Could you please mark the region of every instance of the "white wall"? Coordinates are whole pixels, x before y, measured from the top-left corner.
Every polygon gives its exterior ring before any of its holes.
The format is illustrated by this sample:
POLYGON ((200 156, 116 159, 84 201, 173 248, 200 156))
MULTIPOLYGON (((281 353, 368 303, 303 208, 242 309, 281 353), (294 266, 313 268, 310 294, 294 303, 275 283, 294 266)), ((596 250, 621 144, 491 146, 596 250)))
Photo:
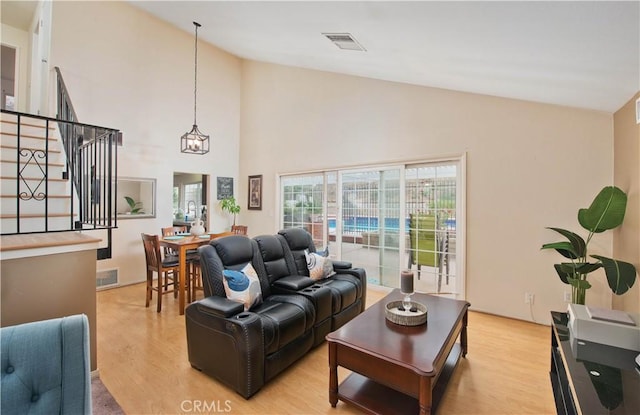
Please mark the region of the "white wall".
MULTIPOLYGON (((614 145, 615 167, 614 172, 615 184, 627 193, 628 198, 626 215, 622 226, 614 230, 613 257, 634 264, 637 270, 640 270, 640 124, 636 124, 636 100, 640 98, 640 91, 614 114, 614 145)), ((638 275, 634 285, 625 295, 614 297, 614 308, 636 313, 640 313, 640 279, 638 275)))
MULTIPOLYGON (((467 153, 467 298, 474 309, 527 320, 531 319, 529 306, 524 303, 524 292, 534 293, 533 317, 539 322, 549 322, 549 310, 566 310, 562 292, 568 289, 555 274, 553 263, 560 262, 560 255, 540 250, 541 244, 562 239, 544 227, 555 226, 581 232, 576 217, 578 208, 587 206, 602 187, 612 183, 613 151, 611 114, 381 81, 244 60, 241 129, 240 204, 246 207, 247 175, 264 174, 263 211, 243 211, 241 218, 254 235, 277 231, 275 190, 277 173, 401 160, 427 159, 446 155, 467 153)), ((587 303, 609 307, 612 298, 602 274, 590 278, 594 287, 587 293, 587 303)), ((593 247, 605 255, 611 252, 611 236, 602 235, 593 247)))
POLYGON ((27 79, 30 50, 29 41, 29 32, 5 24, 1 24, 1 41, 3 45, 11 46, 17 50, 16 58, 18 62, 18 66, 16 72, 16 83, 17 93, 16 95, 17 111, 25 112, 27 108, 27 91, 28 79, 27 79))
MULTIPOLYGON (((124 146, 118 149, 118 176, 157 178, 157 217, 153 219, 134 219, 119 221, 119 228, 114 233, 114 259, 98 261, 98 270, 120 268, 120 282, 124 284, 145 280, 144 258, 140 232, 159 234, 162 227, 172 224, 172 191, 174 171, 211 175, 209 194, 213 195, 216 176, 238 177, 241 60, 201 41, 198 46, 198 124, 201 131, 211 135, 211 152, 204 156, 180 154, 179 137, 191 128, 193 119, 194 34, 181 31, 124 2, 53 2, 51 65, 60 67, 80 122, 121 129, 124 135, 124 146)), ((209 216, 214 230, 227 227, 227 217, 216 209, 209 209, 209 216)))

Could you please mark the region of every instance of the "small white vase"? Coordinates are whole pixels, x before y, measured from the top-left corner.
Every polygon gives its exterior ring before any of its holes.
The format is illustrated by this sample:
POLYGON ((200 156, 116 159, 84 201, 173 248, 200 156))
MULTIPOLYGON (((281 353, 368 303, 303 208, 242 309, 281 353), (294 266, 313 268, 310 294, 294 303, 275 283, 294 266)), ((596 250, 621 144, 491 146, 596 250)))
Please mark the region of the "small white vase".
POLYGON ((204 223, 200 218, 196 218, 191 224, 190 233, 195 236, 197 236, 201 235, 205 233, 204 223))

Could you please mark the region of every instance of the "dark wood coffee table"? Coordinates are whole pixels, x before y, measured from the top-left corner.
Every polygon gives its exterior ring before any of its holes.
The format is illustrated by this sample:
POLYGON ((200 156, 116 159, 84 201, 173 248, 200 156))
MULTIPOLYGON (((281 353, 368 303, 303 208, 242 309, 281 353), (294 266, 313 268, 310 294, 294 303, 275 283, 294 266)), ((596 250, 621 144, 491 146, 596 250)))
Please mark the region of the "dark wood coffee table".
POLYGON ((419 326, 401 326, 387 321, 385 317, 385 305, 389 302, 403 299, 399 290, 395 290, 338 330, 327 335, 330 368, 329 399, 332 407, 336 406, 339 399, 372 414, 408 414, 412 413, 429 414, 436 409, 447 383, 461 355, 467 356, 467 311, 470 304, 465 301, 454 300, 425 294, 414 294, 412 300, 426 305, 428 309, 427 323, 419 326), (338 365, 353 372, 338 386, 338 365))

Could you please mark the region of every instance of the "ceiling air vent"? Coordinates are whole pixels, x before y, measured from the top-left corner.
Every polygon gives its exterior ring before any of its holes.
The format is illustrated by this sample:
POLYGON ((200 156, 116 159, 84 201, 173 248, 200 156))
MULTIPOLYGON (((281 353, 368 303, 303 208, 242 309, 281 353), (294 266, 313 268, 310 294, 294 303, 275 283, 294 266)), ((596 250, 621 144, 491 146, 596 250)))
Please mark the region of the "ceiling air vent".
POLYGON ((338 47, 341 49, 350 50, 362 51, 366 51, 366 49, 356 41, 354 37, 349 33, 321 33, 326 37, 334 43, 338 47))

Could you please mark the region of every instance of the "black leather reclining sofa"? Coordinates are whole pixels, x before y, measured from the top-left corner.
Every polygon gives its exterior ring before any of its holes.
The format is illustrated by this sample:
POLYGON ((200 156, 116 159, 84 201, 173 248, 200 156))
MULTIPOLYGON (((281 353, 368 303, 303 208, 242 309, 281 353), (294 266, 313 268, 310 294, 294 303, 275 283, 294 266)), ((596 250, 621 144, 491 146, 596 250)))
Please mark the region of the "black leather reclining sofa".
POLYGON ((349 262, 333 261, 334 274, 326 279, 314 280, 309 277, 304 250, 316 252, 311 235, 302 228, 283 229, 276 235, 264 235, 250 239, 244 236, 236 235, 214 240, 199 249, 205 298, 189 305, 185 313, 189 361, 193 367, 226 384, 246 398, 251 397, 266 383, 324 340, 326 334, 340 327, 364 310, 366 297, 366 272, 360 268, 352 268, 349 262), (246 312, 243 304, 226 298, 222 275, 225 269, 242 270, 249 262, 258 274, 263 301, 246 312))

